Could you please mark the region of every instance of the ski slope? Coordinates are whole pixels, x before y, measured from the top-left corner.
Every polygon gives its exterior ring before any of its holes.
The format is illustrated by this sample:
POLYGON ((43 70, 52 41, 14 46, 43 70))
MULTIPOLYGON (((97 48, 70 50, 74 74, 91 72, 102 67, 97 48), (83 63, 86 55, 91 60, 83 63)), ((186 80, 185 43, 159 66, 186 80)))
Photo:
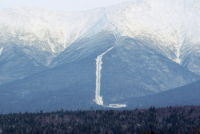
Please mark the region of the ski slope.
POLYGON ((100 105, 105 107, 118 108, 126 107, 126 104, 110 104, 107 106, 105 106, 103 102, 103 98, 104 97, 100 96, 100 92, 101 88, 100 89, 101 81, 101 76, 102 64, 103 64, 102 60, 103 56, 114 48, 115 47, 112 47, 110 48, 106 51, 102 53, 102 54, 97 57, 96 62, 96 87, 95 98, 94 102, 95 100, 96 104, 100 105))

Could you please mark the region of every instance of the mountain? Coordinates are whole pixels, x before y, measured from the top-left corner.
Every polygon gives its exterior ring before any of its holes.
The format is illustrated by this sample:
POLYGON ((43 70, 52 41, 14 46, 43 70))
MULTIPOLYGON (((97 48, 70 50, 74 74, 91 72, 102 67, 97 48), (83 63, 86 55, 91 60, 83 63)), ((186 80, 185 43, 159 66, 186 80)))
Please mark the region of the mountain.
POLYGON ((128 108, 147 108, 153 106, 158 107, 177 106, 195 105, 199 105, 200 97, 199 98, 200 86, 200 81, 198 81, 193 83, 192 83, 185 86, 173 89, 159 93, 151 95, 149 95, 141 97, 129 98, 122 101, 125 103, 130 107, 128 108))
POLYGON ((126 107, 126 99, 145 96, 159 93, 195 82, 200 79, 199 72, 200 67, 199 56, 200 42, 199 38, 200 30, 200 10, 199 8, 200 2, 195 0, 179 0, 175 1, 171 0, 167 1, 163 0, 134 0, 134 1, 103 8, 80 12, 70 12, 54 11, 47 9, 29 7, 23 8, 13 8, 5 9, 0 11, 0 52, 0 87, 2 112, 23 111, 38 111, 42 109, 49 111, 62 108, 71 109, 87 109, 91 107, 114 107, 112 108, 126 107))

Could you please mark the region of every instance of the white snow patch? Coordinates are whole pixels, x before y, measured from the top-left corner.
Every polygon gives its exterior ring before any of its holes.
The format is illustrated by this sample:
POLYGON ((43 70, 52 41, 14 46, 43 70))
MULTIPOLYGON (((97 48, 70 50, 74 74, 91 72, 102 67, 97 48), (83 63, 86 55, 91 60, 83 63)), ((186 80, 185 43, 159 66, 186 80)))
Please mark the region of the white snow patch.
POLYGON ((177 53, 177 57, 174 61, 179 64, 181 64, 180 55, 180 50, 178 50, 177 53))
POLYGON ((0 55, 1 57, 3 50, 3 46, 0 50, 0 55))
POLYGON ((106 107, 118 108, 127 107, 126 104, 110 104, 106 107))

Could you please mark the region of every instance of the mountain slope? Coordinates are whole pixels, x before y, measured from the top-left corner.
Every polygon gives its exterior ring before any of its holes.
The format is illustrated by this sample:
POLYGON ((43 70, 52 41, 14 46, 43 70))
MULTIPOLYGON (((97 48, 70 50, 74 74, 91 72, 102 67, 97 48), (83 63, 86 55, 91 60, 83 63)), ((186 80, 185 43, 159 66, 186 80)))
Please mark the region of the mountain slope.
POLYGON ((152 42, 151 46, 163 55, 172 60, 182 65, 182 63, 187 55, 189 50, 194 52, 198 52, 199 48, 199 44, 200 40, 199 41, 200 20, 199 9, 200 1, 192 0, 193 1, 185 0, 184 1, 180 0, 175 1, 171 0, 166 1, 164 0, 143 0, 139 1, 136 1, 122 4, 108 8, 107 9, 107 20, 117 27, 118 36, 127 36, 136 39, 141 39, 148 40, 152 42))
POLYGON ((41 73, 35 74, 23 79, 10 83, 0 86, 1 92, 1 98, 0 96, 1 101, 0 105, 1 105, 2 112, 7 113, 7 112, 32 111, 38 111, 42 110, 46 111, 50 111, 63 108, 74 110, 81 109, 86 109, 90 108, 91 103, 95 106, 95 102, 93 101, 95 93, 95 61, 87 58, 81 61, 67 64, 45 71, 41 73))
MULTIPOLYGON (((82 59, 80 59, 71 63, 67 63, 27 77, 17 81, 0 86, 1 91, 0 104, 4 113, 13 111, 17 112, 22 111, 39 111, 42 109, 45 111, 50 111, 63 108, 76 110, 79 109, 90 109, 90 107, 96 107, 95 101, 96 73, 96 58, 99 54, 94 53, 82 59)), ((126 45, 121 45, 125 47, 117 47, 106 53, 102 59, 103 60, 101 75, 101 89, 100 94, 103 98, 104 104, 106 105, 114 103, 119 100, 121 104, 126 103, 124 99, 132 97, 144 96, 167 90, 174 87, 178 87, 190 83, 199 79, 199 76, 189 71, 185 68, 161 55, 152 50, 146 49, 141 50, 140 46, 135 47, 133 46, 138 44, 132 44, 133 48, 129 50, 126 49, 126 45), (139 51, 131 50, 139 47, 139 51), (134 58, 139 57, 141 58, 134 58)), ((128 45, 132 42, 132 39, 127 39, 124 43, 128 45)))
MULTIPOLYGON (((31 51, 31 49, 30 48, 26 47, 21 47, 9 46, 9 45, 3 49, 1 49, 0 64, 0 84, 8 83, 17 79, 21 79, 35 73, 40 72, 41 72, 47 69, 47 67, 42 65, 35 60, 28 56, 25 51, 31 51)), ((38 53, 37 57, 39 58, 43 56, 44 55, 43 51, 42 53, 38 53)), ((47 55, 49 55, 49 53, 44 53, 47 55)), ((32 48, 33 52, 34 50, 34 48, 32 48)))
POLYGON ((200 81, 199 81, 192 83, 185 86, 173 89, 159 93, 151 95, 146 96, 144 97, 130 98, 122 101, 128 105, 128 108, 146 108, 152 106, 159 107, 174 106, 179 105, 177 106, 194 105, 199 105, 200 97, 199 98, 200 86, 200 81))
POLYGON ((146 95, 150 93, 156 93, 164 91, 190 83, 194 82, 199 79, 199 76, 191 72, 185 68, 174 62, 161 55, 154 50, 148 47, 149 44, 145 42, 138 40, 134 40, 129 38, 119 43, 123 45, 112 49, 107 55, 105 55, 103 59, 101 84, 102 86, 102 92, 105 97, 103 98, 110 100, 117 100, 131 96, 142 96, 146 95))
POLYGON ((0 51, 0 91, 4 97, 1 98, 2 106, 9 106, 15 110, 20 109, 15 106, 23 106, 29 104, 35 104, 31 110, 38 110, 46 105, 46 110, 50 110, 63 107, 65 102, 69 109, 85 108, 89 106, 95 106, 95 91, 97 84, 96 79, 102 77, 98 82, 100 86, 100 93, 106 105, 129 98, 144 96, 161 92, 189 84, 200 79, 199 72, 200 66, 199 57, 200 41, 199 37, 200 33, 200 1, 192 0, 167 0, 134 0, 134 1, 103 8, 80 12, 59 12, 46 9, 28 7, 24 8, 11 8, 0 11, 0 51), (101 64, 101 69, 97 75, 96 71, 98 67, 96 58, 102 55, 101 64), (55 94, 57 98, 52 101, 51 94, 55 94), (108 48, 113 49, 107 52, 108 48))

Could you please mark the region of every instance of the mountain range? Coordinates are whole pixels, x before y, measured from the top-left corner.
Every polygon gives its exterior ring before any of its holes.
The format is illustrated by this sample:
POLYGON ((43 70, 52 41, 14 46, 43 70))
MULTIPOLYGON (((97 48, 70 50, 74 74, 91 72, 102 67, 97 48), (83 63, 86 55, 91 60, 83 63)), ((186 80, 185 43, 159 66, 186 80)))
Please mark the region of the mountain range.
MULTIPOLYGON (((192 90, 189 86, 199 82, 200 76, 200 1, 194 0, 135 0, 108 7, 79 12, 53 11, 49 9, 45 9, 32 7, 18 8, 11 8, 0 10, 0 99, 1 113, 25 111, 33 112, 42 110, 47 111, 57 110, 62 108, 71 110, 97 108, 134 108, 147 105, 163 106, 173 105, 166 99, 157 99, 159 103, 154 103, 153 98, 163 96, 182 95, 178 105, 183 105, 182 97, 188 95, 185 99, 189 98, 198 93, 198 89, 192 96, 192 90), (181 92, 176 92, 178 87, 181 92), (191 94, 187 93, 191 90, 191 94)), ((188 105, 197 104, 195 101, 189 101, 188 105)), ((176 101, 173 101, 175 106, 176 101)))

